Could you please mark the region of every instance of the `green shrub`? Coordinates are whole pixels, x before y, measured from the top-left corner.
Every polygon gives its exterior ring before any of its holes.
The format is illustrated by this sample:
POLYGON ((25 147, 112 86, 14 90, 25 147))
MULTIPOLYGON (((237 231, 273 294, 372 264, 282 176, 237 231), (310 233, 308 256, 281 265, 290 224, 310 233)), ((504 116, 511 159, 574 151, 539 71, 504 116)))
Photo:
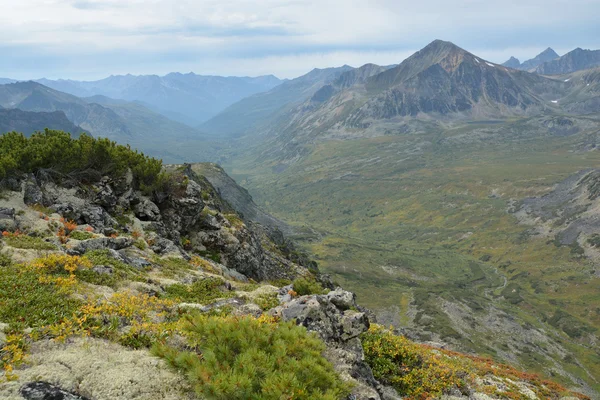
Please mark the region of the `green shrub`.
POLYGON ((180 276, 193 269, 197 269, 188 262, 182 258, 172 257, 166 258, 154 257, 153 261, 160 267, 162 274, 168 277, 176 277, 180 276))
POLYGON ((280 304, 276 293, 267 293, 269 294, 264 294, 260 295, 252 301, 256 304, 264 311, 266 311, 278 306, 280 304))
POLYGON ((294 291, 299 295, 325 294, 328 291, 322 287, 322 285, 313 278, 309 278, 301 277, 294 280, 293 285, 294 291))
POLYGON ((70 297, 66 288, 53 281, 40 279, 40 272, 33 268, 21 265, 11 265, 0 268, 0 321, 21 326, 38 327, 59 322, 63 319, 71 317, 81 303, 70 297))
POLYGON ((147 244, 144 239, 138 238, 134 243, 133 245, 142 251, 147 249, 147 244))
POLYGON ((218 278, 208 278, 199 280, 189 285, 181 284, 175 284, 168 286, 165 290, 167 298, 171 298, 183 302, 205 304, 219 298, 227 298, 232 296, 234 292, 225 292, 221 289, 224 284, 224 281, 218 278))
POLYGON ((70 233, 69 237, 76 240, 81 240, 81 241, 90 239, 94 237, 94 234, 90 232, 78 231, 74 231, 70 233))
POLYGON ((56 250, 57 248, 54 244, 46 242, 42 239, 37 237, 33 237, 25 235, 11 235, 4 238, 7 245, 16 248, 24 249, 45 250, 56 250))
POLYGON ((47 129, 43 132, 38 132, 27 138, 21 133, 11 132, 0 136, 0 180, 15 174, 44 171, 53 173, 55 178, 68 174, 79 177, 84 180, 95 181, 103 175, 110 175, 114 177, 122 176, 131 168, 135 186, 146 186, 154 184, 162 169, 162 161, 148 157, 143 154, 104 138, 93 138, 85 134, 76 139, 71 138, 69 133, 47 129))
POLYGON ((440 396, 444 391, 454 386, 459 387, 464 386, 459 361, 451 357, 439 356, 424 347, 414 343, 402 336, 397 336, 381 327, 373 324, 369 331, 361 336, 366 362, 371 366, 375 378, 397 390, 400 395, 412 398, 432 398, 440 396))
POLYGON ((9 255, 5 254, 0 254, 0 267, 7 267, 11 265, 12 265, 12 259, 9 255))
POLYGON ((145 273, 112 257, 108 250, 96 250, 85 253, 84 258, 88 259, 94 265, 112 266, 113 270, 112 274, 101 274, 89 269, 77 270, 75 273, 76 277, 82 281, 97 285, 108 286, 113 288, 117 287, 119 283, 127 280, 138 281, 145 281, 147 277, 145 273))
POLYGON ((349 388, 335 373, 331 364, 322 355, 326 345, 315 336, 293 322, 279 323, 248 317, 212 317, 196 315, 188 320, 183 329, 189 346, 197 351, 183 351, 163 344, 154 346, 153 353, 165 359, 171 366, 186 374, 198 396, 219 400, 277 400, 281 399, 314 400, 335 400, 343 398, 349 393, 349 388))

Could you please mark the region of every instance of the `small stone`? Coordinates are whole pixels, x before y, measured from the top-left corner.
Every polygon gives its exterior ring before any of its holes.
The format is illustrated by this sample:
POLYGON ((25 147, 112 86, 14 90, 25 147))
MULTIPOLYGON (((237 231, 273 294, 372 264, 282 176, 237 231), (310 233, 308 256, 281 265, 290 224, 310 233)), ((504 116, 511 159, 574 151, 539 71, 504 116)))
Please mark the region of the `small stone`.
POLYGON ((107 275, 111 275, 113 272, 113 267, 109 266, 101 265, 97 265, 92 268, 93 271, 99 274, 107 275))
POLYGON ((69 392, 49 383, 43 382, 32 382, 24 385, 20 390, 20 394, 27 400, 87 400, 85 397, 69 392))

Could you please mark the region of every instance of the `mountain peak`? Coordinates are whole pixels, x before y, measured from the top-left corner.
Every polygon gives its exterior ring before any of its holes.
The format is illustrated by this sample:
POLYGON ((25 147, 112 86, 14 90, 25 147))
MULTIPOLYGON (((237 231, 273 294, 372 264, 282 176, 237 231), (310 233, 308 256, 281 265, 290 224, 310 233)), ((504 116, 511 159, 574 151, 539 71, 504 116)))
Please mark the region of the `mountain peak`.
POLYGON ((452 52, 462 52, 466 53, 466 50, 463 49, 451 42, 438 39, 436 39, 419 51, 419 53, 424 52, 439 52, 441 51, 449 53, 452 52))
POLYGON ((547 59, 546 58, 554 59, 559 57, 559 55, 550 47, 548 47, 548 48, 538 55, 537 57, 543 58, 547 59))
POLYGON ((525 61, 520 67, 520 69, 525 70, 531 71, 540 65, 546 62, 551 61, 560 57, 552 48, 548 47, 548 48, 539 54, 535 58, 525 61))
POLYGON ((511 55, 510 59, 503 63, 502 66, 503 66, 515 69, 519 67, 521 65, 520 61, 516 58, 512 56, 511 55))

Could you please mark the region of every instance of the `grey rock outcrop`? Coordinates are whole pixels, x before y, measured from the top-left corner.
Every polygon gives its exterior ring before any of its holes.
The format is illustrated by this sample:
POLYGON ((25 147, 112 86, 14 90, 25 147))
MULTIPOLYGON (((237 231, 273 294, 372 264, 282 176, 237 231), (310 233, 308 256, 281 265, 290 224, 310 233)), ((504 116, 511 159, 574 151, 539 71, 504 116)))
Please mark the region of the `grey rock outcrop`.
POLYGON ((32 382, 24 385, 20 390, 20 394, 27 400, 88 400, 84 397, 64 390, 56 386, 46 382, 32 382))
POLYGON ((0 207, 0 231, 10 231, 14 230, 16 226, 15 215, 15 208, 10 208, 0 207))
POLYGON ((104 237, 100 238, 91 239, 79 242, 74 247, 67 249, 67 253, 71 255, 82 255, 88 251, 106 249, 119 250, 124 249, 133 245, 133 239, 128 237, 108 238, 104 237))
MULTIPOLYGON (((271 314, 280 318, 285 321, 294 321, 308 330, 317 333, 327 345, 325 356, 334 366, 336 370, 342 377, 355 384, 350 400, 387 400, 400 399, 393 390, 384 387, 375 379, 371 370, 365 361, 364 353, 359 336, 369 329, 370 323, 366 314, 356 311, 355 295, 339 288, 326 295, 318 295, 304 296, 290 300, 270 311, 271 314)), ((285 296, 279 298, 286 300, 285 296)))

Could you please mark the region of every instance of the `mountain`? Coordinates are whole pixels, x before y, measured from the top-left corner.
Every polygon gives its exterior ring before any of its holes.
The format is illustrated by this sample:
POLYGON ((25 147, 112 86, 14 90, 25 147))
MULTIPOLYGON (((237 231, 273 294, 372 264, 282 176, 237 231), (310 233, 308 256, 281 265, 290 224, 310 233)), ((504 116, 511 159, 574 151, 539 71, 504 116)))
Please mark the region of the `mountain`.
POLYGON ((600 66, 600 50, 586 50, 578 48, 561 57, 548 62, 543 63, 536 68, 535 72, 546 75, 555 75, 571 73, 576 71, 588 69, 595 67, 600 66))
POLYGON ((517 58, 513 57, 511 57, 511 58, 502 64, 500 65, 515 69, 517 69, 519 68, 521 64, 519 60, 517 58))
POLYGON ((3 84, 7 84, 16 82, 15 80, 4 78, 0 78, 0 85, 3 84))
POLYGON ((260 92, 267 91, 283 82, 272 75, 253 78, 249 77, 234 77, 204 76, 191 73, 186 74, 176 73, 171 73, 165 76, 149 75, 138 76, 130 75, 111 76, 101 80, 93 81, 55 80, 42 79, 38 82, 51 88, 81 97, 88 97, 96 95, 101 95, 117 99, 140 102, 147 107, 172 119, 193 126, 197 125, 215 115, 228 106, 244 98, 260 92))
POLYGON ((67 119, 66 115, 62 111, 48 112, 34 112, 24 111, 17 109, 5 109, 0 106, 0 133, 15 131, 29 135, 37 131, 41 131, 46 128, 70 132, 75 137, 85 130, 77 126, 67 119))
POLYGON ((29 81, 4 85, 0 85, 0 106, 7 108, 38 112, 62 111, 71 122, 95 136, 107 137, 120 143, 127 143, 149 154, 163 158, 169 162, 182 162, 199 158, 203 152, 213 153, 210 146, 203 138, 203 134, 196 129, 172 120, 137 103, 111 99, 104 96, 96 96, 84 99, 46 87, 38 83, 29 81))
POLYGON ((253 95, 230 106, 223 111, 200 126, 202 130, 211 134, 222 136, 239 136, 245 133, 259 131, 263 126, 267 126, 292 106, 299 104, 312 96, 325 85, 333 81, 341 74, 352 69, 352 67, 345 65, 337 68, 315 69, 300 77, 287 81, 267 92, 253 95))
MULTIPOLYGON (((361 68, 366 74, 358 79, 349 79, 323 86, 313 98, 289 110, 282 123, 272 125, 270 131, 281 146, 270 144, 272 154, 283 155, 280 146, 294 147, 288 150, 293 158, 304 144, 316 139, 380 136, 397 132, 418 131, 426 125, 434 125, 469 119, 481 120, 534 114, 557 107, 552 101, 561 95, 568 83, 548 79, 538 75, 506 68, 486 61, 448 42, 436 40, 397 66, 383 71, 368 65, 361 68)), ((238 120, 239 116, 229 115, 230 120, 238 120)))
POLYGON ((560 57, 553 49, 548 48, 534 58, 524 62, 520 65, 519 69, 527 71, 533 71, 537 67, 543 63, 556 59, 560 57))
POLYGON ((62 111, 72 123, 81 127, 94 135, 108 137, 112 139, 121 139, 131 137, 132 133, 125 121, 120 118, 115 112, 98 104, 92 103, 90 104, 81 99, 71 95, 54 90, 37 83, 29 81, 10 84, 0 86, 0 105, 6 108, 17 108, 24 111, 45 112, 62 111))

